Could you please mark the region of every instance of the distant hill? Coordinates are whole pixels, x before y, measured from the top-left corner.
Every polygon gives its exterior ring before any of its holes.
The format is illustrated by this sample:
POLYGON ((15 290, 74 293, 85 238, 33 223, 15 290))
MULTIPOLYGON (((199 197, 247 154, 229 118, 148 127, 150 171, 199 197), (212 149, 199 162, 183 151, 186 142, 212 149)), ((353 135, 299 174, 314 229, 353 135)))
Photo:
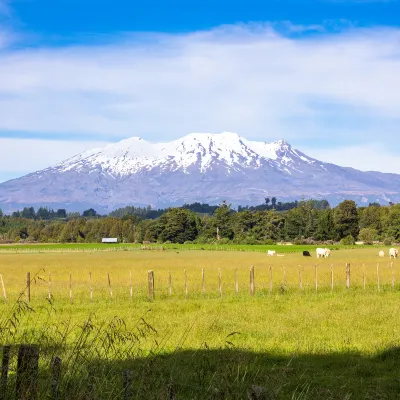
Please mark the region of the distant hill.
POLYGON ((100 149, 95 149, 82 153, 55 166, 0 184, 0 207, 7 212, 27 206, 45 206, 80 211, 92 207, 103 213, 127 205, 148 206, 159 208, 196 202, 217 204, 224 200, 235 205, 251 205, 263 203, 266 197, 276 197, 284 201, 298 200, 302 198, 327 199, 333 206, 345 199, 354 199, 358 204, 373 202, 384 204, 400 201, 400 175, 375 172, 364 172, 323 162, 307 156, 283 140, 270 143, 247 140, 234 133, 206 134, 190 134, 170 143, 151 143, 137 137, 130 138, 100 149))

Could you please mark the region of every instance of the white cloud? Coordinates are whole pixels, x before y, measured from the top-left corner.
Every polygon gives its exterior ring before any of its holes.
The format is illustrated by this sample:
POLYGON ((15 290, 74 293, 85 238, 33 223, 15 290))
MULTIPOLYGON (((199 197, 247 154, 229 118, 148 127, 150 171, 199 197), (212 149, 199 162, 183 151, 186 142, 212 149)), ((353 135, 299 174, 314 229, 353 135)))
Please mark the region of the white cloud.
MULTIPOLYGON (((0 132, 20 131, 47 134, 52 138, 57 135, 82 134, 89 140, 97 140, 101 137, 141 136, 150 140, 170 140, 194 131, 235 131, 250 139, 275 140, 283 137, 297 145, 312 146, 313 142, 323 143, 328 150, 333 139, 345 146, 357 142, 368 144, 377 137, 389 146, 398 128, 400 112, 400 29, 349 29, 343 33, 310 35, 295 39, 280 34, 269 25, 242 25, 222 27, 211 31, 177 35, 124 35, 107 45, 87 45, 59 48, 37 48, 0 51, 0 132)), ((310 30, 319 31, 324 28, 288 26, 287 30, 290 34, 310 30)), ((383 146, 381 155, 390 151, 383 146)), ((26 167, 32 170, 36 168, 33 163, 26 167)), ((357 160, 357 146, 352 157, 357 160)), ((7 165, 0 160, 0 170, 7 165)), ((378 162, 372 169, 379 169, 378 162)))

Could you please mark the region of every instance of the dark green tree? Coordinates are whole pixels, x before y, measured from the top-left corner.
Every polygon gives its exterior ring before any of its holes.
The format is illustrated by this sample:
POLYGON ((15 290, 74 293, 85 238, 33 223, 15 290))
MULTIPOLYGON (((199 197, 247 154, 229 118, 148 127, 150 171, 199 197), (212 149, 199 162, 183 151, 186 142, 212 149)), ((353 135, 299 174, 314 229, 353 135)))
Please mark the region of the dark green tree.
POLYGON ((320 240, 333 240, 336 235, 333 215, 333 211, 330 209, 325 209, 319 213, 317 228, 317 232, 316 237, 320 240))
POLYGON ((35 219, 36 216, 35 211, 33 207, 26 207, 22 210, 21 215, 22 218, 31 219, 35 219))
POLYGON ((162 228, 162 230, 158 238, 162 242, 170 241, 176 243, 183 243, 187 241, 192 241, 196 239, 199 231, 200 221, 197 215, 186 209, 178 208, 173 208, 159 218, 159 223, 162 228))
POLYGON ((96 211, 92 208, 89 209, 84 211, 82 214, 83 217, 97 217, 98 215, 96 211))
POLYGON ((356 203, 352 200, 345 200, 337 206, 334 212, 334 219, 336 235, 336 239, 341 239, 350 235, 354 238, 358 237, 359 229, 359 222, 357 208, 356 203))
POLYGON ((229 240, 233 239, 234 234, 232 224, 233 220, 232 215, 233 213, 230 206, 224 201, 215 211, 211 219, 211 226, 215 233, 215 238, 217 234, 217 228, 218 232, 220 238, 229 239, 229 240))
POLYGON ((400 204, 396 204, 398 205, 393 205, 389 207, 389 211, 387 217, 386 219, 385 217, 385 223, 383 231, 385 237, 391 237, 395 239, 396 241, 400 240, 400 204))
POLYGON ((56 217, 59 218, 65 218, 67 217, 67 213, 65 209, 58 209, 56 212, 56 217))

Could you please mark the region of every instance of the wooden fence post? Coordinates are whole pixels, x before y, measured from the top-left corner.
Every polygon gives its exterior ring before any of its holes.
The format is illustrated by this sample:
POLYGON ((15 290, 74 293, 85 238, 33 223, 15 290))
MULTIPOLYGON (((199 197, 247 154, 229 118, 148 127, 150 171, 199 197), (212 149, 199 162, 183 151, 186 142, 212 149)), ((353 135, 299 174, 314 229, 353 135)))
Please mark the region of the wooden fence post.
POLYGON ((59 357, 55 357, 52 359, 51 366, 51 399, 54 400, 59 400, 60 398, 60 391, 61 371, 62 361, 59 357))
POLYGON ((154 300, 155 295, 154 282, 154 272, 155 271, 151 270, 149 271, 148 272, 148 296, 150 300, 154 300))
POLYGON ((69 276, 69 286, 70 300, 71 305, 72 303, 72 273, 70 273, 69 276))
POLYGON ((203 267, 202 270, 202 294, 204 295, 206 291, 205 284, 205 271, 203 267))
POLYGON ((392 286, 392 291, 395 291, 395 277, 394 273, 393 262, 391 262, 391 270, 392 286))
POLYGON ((27 292, 26 293, 26 297, 27 303, 30 303, 31 297, 31 283, 30 272, 27 273, 26 284, 26 288, 27 292))
POLYGON ((349 289, 350 289, 351 280, 350 273, 350 263, 347 263, 346 266, 346 288, 349 289))
POLYGON ((185 294, 187 300, 188 298, 188 288, 187 275, 187 271, 185 268, 184 273, 184 278, 185 294))
POLYGON ((331 265, 331 291, 335 290, 334 289, 334 268, 332 263, 331 265))
POLYGON ((238 270, 236 269, 235 269, 235 292, 237 296, 239 292, 238 274, 238 270))
POLYGON ((379 262, 377 265, 377 278, 378 292, 380 292, 380 279, 379 266, 379 262))
POLYGON ((132 303, 133 300, 133 284, 132 275, 132 271, 130 271, 130 299, 132 303))
POLYGON ((315 265, 315 289, 317 293, 318 291, 318 267, 316 263, 315 265))
POLYGON ((253 297, 255 293, 255 276, 254 267, 253 265, 250 269, 250 293, 253 297))
POLYGON ((93 291, 92 278, 92 274, 90 271, 89 275, 89 279, 90 291, 90 302, 92 302, 93 298, 93 291))
POLYGON ((7 384, 9 368, 10 358, 10 354, 11 346, 8 345, 3 347, 2 365, 1 372, 0 393, 0 400, 6 400, 7 398, 7 384))
POLYGON ((123 400, 131 400, 133 396, 132 389, 132 385, 133 381, 132 376, 132 371, 128 370, 127 370, 123 372, 123 400))
POLYGON ((218 275, 219 289, 220 297, 222 298, 223 291, 222 290, 222 278, 221 269, 218 269, 218 275))
POLYGON ((113 293, 111 284, 110 275, 111 274, 107 273, 108 281, 109 290, 111 299, 113 298, 113 293))
POLYGON ((269 268, 270 276, 270 294, 272 294, 273 290, 273 276, 272 267, 270 264, 269 268))
POLYGON ((37 398, 38 369, 39 353, 38 346, 33 345, 21 345, 19 349, 18 356, 16 386, 16 400, 36 400, 37 398))
POLYGON ((172 296, 172 275, 170 270, 169 273, 168 281, 169 291, 169 295, 172 296))
POLYGON ((0 273, 0 278, 3 292, 4 302, 7 302, 7 297, 4 281, 3 282, 3 277, 0 273))

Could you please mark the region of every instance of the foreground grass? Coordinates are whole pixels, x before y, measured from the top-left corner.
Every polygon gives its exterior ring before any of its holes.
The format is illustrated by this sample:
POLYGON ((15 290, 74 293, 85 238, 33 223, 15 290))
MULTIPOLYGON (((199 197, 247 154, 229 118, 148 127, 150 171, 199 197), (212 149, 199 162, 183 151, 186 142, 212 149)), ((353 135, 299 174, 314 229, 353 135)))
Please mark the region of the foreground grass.
MULTIPOLYGON (((390 261, 377 258, 374 250, 340 250, 333 253, 332 260, 319 260, 319 290, 315 291, 315 260, 304 259, 294 254, 281 258, 267 258, 264 254, 189 252, 96 253, 78 254, 1 255, 1 269, 9 294, 9 303, 0 305, 2 327, 7 325, 12 314, 13 301, 24 281, 26 271, 46 270, 32 287, 32 311, 20 312, 16 329, 2 333, 2 343, 38 343, 42 348, 41 394, 46 393, 51 355, 60 355, 74 373, 66 373, 62 390, 64 398, 89 398, 87 392, 90 371, 94 371, 96 399, 122 398, 122 370, 131 370, 133 382, 131 398, 170 399, 168 388, 172 385, 178 399, 245 399, 252 385, 262 386, 270 398, 289 399, 391 399, 397 398, 400 388, 398 368, 400 340, 400 318, 399 285, 392 293, 390 261), (146 296, 146 277, 148 268, 154 270, 156 278, 156 299, 150 303, 146 296), (248 274, 250 264, 256 267, 256 293, 254 297, 249 296, 248 274), (346 292, 344 270, 346 261, 352 264, 352 288, 346 292), (48 284, 45 280, 50 270, 53 276, 53 302, 46 302, 48 284), (88 271, 94 274, 95 287, 93 303, 89 302, 88 271), (189 300, 184 297, 183 268, 189 272, 189 300), (376 264, 381 261, 381 293, 376 290, 376 264), (207 293, 202 296, 200 278, 202 266, 206 272, 207 293), (301 262, 303 266, 304 291, 300 292, 298 282, 298 267, 301 262), (219 297, 217 274, 218 267, 223 273, 223 297, 219 297), (330 263, 335 263, 335 290, 330 290, 330 263), (131 302, 129 296, 129 270, 134 274, 134 295, 131 302), (172 272, 174 292, 171 298, 168 293, 168 271, 172 272), (236 295, 234 289, 234 269, 238 269, 240 292, 236 295), (73 304, 69 302, 69 272, 73 275, 73 304), (363 290, 362 263, 368 273, 367 288, 363 290), (111 271, 113 298, 108 292, 107 271, 111 271), (273 267, 273 290, 270 294, 269 265, 273 267), (283 264, 286 270, 287 286, 283 287, 283 264)), ((399 266, 394 263, 395 278, 400 281, 399 266)))

